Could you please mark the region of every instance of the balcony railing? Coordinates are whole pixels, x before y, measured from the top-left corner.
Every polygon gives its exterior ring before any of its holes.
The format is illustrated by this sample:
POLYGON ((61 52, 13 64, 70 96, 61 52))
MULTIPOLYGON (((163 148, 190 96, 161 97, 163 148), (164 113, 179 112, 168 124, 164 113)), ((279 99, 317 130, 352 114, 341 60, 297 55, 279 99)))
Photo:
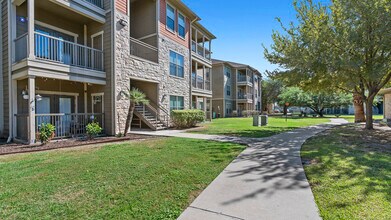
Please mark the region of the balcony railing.
POLYGON ((59 138, 72 137, 82 136, 86 135, 86 127, 89 123, 93 122, 97 122, 101 127, 104 127, 104 114, 86 114, 82 113, 78 114, 64 114, 61 113, 57 114, 36 114, 36 126, 35 128, 37 133, 39 132, 40 128, 43 123, 49 123, 55 126, 55 138, 59 138))
POLYGON ((237 77, 238 82, 242 82, 253 83, 253 81, 251 77, 250 76, 242 75, 238 75, 238 79, 237 77))
POLYGON ((238 93, 238 99, 248 99, 246 100, 251 99, 252 101, 253 97, 253 94, 249 93, 246 94, 242 93, 238 93))
POLYGON ((134 38, 130 38, 130 51, 131 55, 139 57, 153 62, 158 63, 158 49, 155 47, 141 41, 134 38))
POLYGON ((104 7, 104 1, 102 0, 83 0, 94 5, 98 7, 103 9, 104 7))
POLYGON ((192 51, 196 53, 200 56, 205 58, 209 60, 211 60, 211 52, 207 49, 205 48, 201 45, 194 41, 192 41, 191 48, 192 51))
POLYGON ((206 90, 210 91, 211 89, 211 82, 207 80, 205 80, 205 82, 203 78, 199 78, 196 82, 196 78, 194 77, 192 77, 192 87, 197 89, 206 90))
MULTIPOLYGON (((104 71, 104 56, 103 51, 92 48, 72 42, 63 40, 63 39, 54 37, 36 32, 34 40, 34 54, 37 59, 74 66, 82 68, 100 71, 104 71)), ((15 62, 18 62, 26 58, 28 53, 28 34, 26 34, 14 40, 15 46, 15 62)))
MULTIPOLYGON (((69 114, 57 113, 55 114, 36 114, 35 119, 35 130, 36 134, 38 134, 43 123, 49 123, 55 126, 55 134, 54 138, 61 138, 82 136, 86 135, 86 125, 91 122, 97 122, 102 127, 104 127, 104 114, 83 113, 77 114, 69 114)), ((16 137, 21 140, 27 140, 29 135, 28 132, 29 122, 29 118, 28 114, 16 114, 15 117, 17 125, 17 132, 16 137)))

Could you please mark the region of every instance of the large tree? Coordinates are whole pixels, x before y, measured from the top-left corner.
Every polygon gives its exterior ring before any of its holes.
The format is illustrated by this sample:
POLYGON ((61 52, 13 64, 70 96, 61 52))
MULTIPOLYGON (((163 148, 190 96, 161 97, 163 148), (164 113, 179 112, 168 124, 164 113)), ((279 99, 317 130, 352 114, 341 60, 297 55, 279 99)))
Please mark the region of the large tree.
POLYGON ((295 1, 294 6, 297 12, 297 24, 292 23, 287 27, 283 26, 285 33, 273 32, 274 43, 271 47, 271 51, 265 49, 265 56, 270 62, 281 65, 286 71, 282 71, 279 75, 292 81, 303 88, 329 91, 341 90, 355 95, 355 108, 360 107, 360 99, 366 106, 366 129, 373 129, 373 115, 372 108, 374 99, 378 93, 391 79, 391 0, 334 0, 329 4, 315 3, 311 0, 303 0, 299 2, 295 1))
POLYGON ((273 109, 269 109, 269 106, 272 104, 276 103, 278 100, 278 96, 281 94, 283 86, 282 82, 278 80, 274 80, 269 78, 262 81, 262 101, 263 111, 267 111, 269 112, 273 109))
POLYGON ((304 107, 308 107, 321 117, 325 116, 324 115, 324 109, 329 108, 340 107, 349 105, 351 102, 351 96, 343 94, 332 93, 328 92, 328 93, 319 92, 315 93, 311 92, 306 92, 301 89, 297 87, 289 87, 285 89, 279 96, 280 101, 280 105, 284 105, 289 102, 290 106, 304 107))

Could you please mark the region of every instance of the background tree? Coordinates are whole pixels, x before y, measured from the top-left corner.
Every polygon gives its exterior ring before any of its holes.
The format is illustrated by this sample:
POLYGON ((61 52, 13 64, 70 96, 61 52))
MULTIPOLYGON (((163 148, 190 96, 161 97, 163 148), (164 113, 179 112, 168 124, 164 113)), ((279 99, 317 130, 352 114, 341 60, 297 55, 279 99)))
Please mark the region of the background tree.
POLYGON ((128 101, 129 99, 129 105, 126 122, 125 125, 124 136, 126 136, 130 128, 131 123, 133 119, 133 115, 136 105, 143 104, 148 104, 149 102, 148 98, 147 100, 145 94, 136 88, 132 88, 127 91, 122 91, 121 93, 128 101))
POLYGON ((285 105, 285 103, 290 103, 290 106, 303 107, 308 107, 321 117, 325 116, 324 115, 324 110, 327 108, 332 108, 346 106, 351 103, 351 96, 349 95, 333 93, 324 93, 320 92, 316 93, 310 92, 306 92, 301 89, 297 87, 287 87, 282 93, 279 97, 280 99, 280 105, 285 105))
POLYGON ((268 78, 262 81, 262 101, 263 111, 267 111, 270 113, 271 110, 273 110, 273 109, 269 109, 269 106, 272 104, 276 103, 278 100, 279 95, 281 94, 283 86, 281 81, 268 78))
POLYGON ((291 23, 288 28, 283 26, 285 34, 274 32, 272 37, 274 42, 270 52, 265 48, 265 57, 271 62, 279 65, 286 70, 279 73, 280 77, 294 81, 299 87, 325 91, 338 90, 354 94, 356 113, 363 112, 362 103, 366 104, 366 129, 373 129, 373 113, 372 108, 374 99, 378 93, 391 79, 391 36, 391 0, 362 0, 358 1, 346 0, 333 0, 328 6, 321 3, 314 3, 310 0, 304 0, 299 2, 295 1, 294 6, 297 12, 298 25, 291 23))

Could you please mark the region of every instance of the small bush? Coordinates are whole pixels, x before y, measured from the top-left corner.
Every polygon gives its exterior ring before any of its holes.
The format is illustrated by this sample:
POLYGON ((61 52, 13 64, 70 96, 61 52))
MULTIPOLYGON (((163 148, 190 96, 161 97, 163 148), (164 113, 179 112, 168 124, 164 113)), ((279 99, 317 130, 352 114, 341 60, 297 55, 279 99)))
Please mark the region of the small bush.
POLYGON ((203 111, 199 110, 174 110, 171 115, 174 126, 178 128, 188 128, 196 126, 196 124, 204 121, 205 119, 205 114, 203 111))
POLYGON ((86 131, 89 138, 89 139, 93 139, 94 138, 101 133, 103 129, 100 126, 97 122, 91 122, 93 123, 89 123, 86 127, 86 131))
POLYGON ((51 139, 54 137, 55 128, 56 127, 49 123, 41 123, 39 131, 38 136, 42 144, 46 143, 51 139))

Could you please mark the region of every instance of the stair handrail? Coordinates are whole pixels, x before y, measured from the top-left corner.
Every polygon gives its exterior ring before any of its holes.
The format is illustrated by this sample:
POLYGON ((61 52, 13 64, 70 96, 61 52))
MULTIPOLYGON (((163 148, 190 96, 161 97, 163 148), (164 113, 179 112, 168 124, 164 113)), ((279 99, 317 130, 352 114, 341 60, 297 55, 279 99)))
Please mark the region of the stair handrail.
POLYGON ((158 117, 161 122, 165 123, 166 126, 169 127, 169 119, 170 113, 161 105, 157 105, 156 103, 150 102, 149 104, 154 107, 154 110, 155 108, 157 113, 159 109, 161 112, 162 110, 164 118, 162 120, 161 115, 162 114, 158 114, 158 117))

